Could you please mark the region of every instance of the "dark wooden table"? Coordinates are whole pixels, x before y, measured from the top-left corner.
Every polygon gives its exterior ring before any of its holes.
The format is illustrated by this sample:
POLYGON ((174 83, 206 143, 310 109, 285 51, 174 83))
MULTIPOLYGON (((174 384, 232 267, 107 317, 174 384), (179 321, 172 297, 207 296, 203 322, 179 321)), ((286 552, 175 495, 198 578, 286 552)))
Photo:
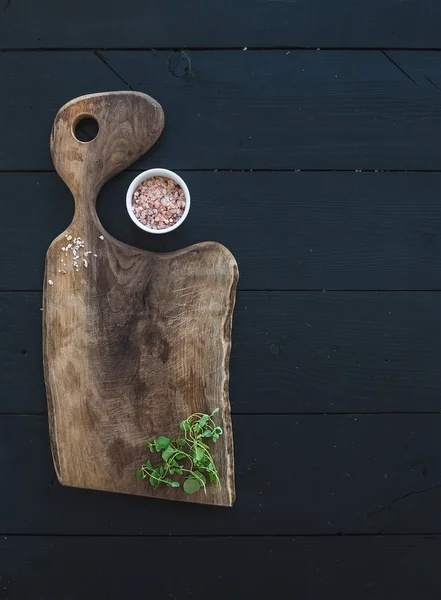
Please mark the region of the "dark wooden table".
POLYGON ((110 1, 1 0, 0 13, 0 353, 0 596, 1 600, 162 599, 280 598, 362 600, 396 599, 438 600, 441 593, 440 301, 441 277, 441 4, 435 0, 224 0, 110 1), (234 321, 231 384, 238 499, 233 509, 217 509, 65 488, 57 483, 50 455, 41 354, 41 294, 45 248, 67 226, 72 215, 71 195, 53 170, 48 142, 52 120, 61 104, 84 93, 134 88, 156 97, 166 112, 166 130, 157 145, 129 171, 112 180, 102 192, 98 211, 106 228, 116 237, 144 248, 166 251, 204 240, 220 240, 237 256, 241 275, 234 321), (181 172, 192 190, 192 215, 176 233, 155 240, 136 229, 125 212, 124 191, 136 171, 161 165, 181 172))

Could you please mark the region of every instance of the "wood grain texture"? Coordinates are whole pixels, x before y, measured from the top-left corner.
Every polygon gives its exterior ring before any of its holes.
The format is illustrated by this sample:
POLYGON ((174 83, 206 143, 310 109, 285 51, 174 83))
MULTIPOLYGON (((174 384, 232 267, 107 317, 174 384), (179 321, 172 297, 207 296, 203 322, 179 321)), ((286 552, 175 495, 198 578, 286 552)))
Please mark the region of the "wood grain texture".
POLYGON ((97 194, 105 181, 126 167, 152 146, 163 130, 162 108, 148 96, 133 91, 86 96, 69 102, 57 114, 51 135, 51 151, 56 169, 71 191, 75 200, 75 214, 71 225, 51 244, 46 257, 43 312, 43 352, 52 450, 58 479, 65 485, 229 506, 234 502, 234 474, 231 424, 228 397, 228 367, 231 339, 231 323, 237 277, 237 266, 231 253, 219 244, 207 242, 168 255, 147 253, 117 241, 104 230, 96 215, 95 204, 97 194), (201 492, 187 497, 181 489, 163 488, 153 489, 147 482, 135 480, 136 469, 147 455, 144 440, 173 433, 180 420, 195 412, 210 412, 216 407, 220 408, 219 421, 225 431, 213 453, 223 486, 208 486, 206 495, 201 492), (72 128, 83 115, 93 116, 99 124, 99 134, 90 143, 80 143, 73 137, 72 128), (84 240, 77 270, 62 250, 68 244, 70 236, 84 240), (83 266, 83 251, 91 253, 83 266))
MULTIPOLYGON (((294 413, 439 412, 441 408, 439 358, 441 354, 441 321, 439 317, 441 293, 434 292, 239 292, 235 310, 230 367, 230 398, 233 413, 294 413)), ((0 296, 0 376, 3 392, 0 396, 0 413, 33 414, 46 412, 46 397, 41 369, 41 293, 0 293, 0 296)))
MULTIPOLYGON (((240 290, 289 289, 298 290, 426 290, 441 289, 441 205, 439 201, 441 173, 372 173, 204 172, 180 172, 191 191, 192 205, 190 217, 181 227, 165 236, 147 236, 132 223, 124 206, 126 190, 136 173, 124 173, 108 182, 98 198, 98 215, 105 228, 113 237, 146 250, 164 252, 175 251, 206 239, 216 240, 231 250, 241 265, 240 290)), ((52 239, 69 224, 73 214, 71 193, 55 173, 0 174, 0 196, 8 200, 0 204, 0 290, 41 290, 45 252, 52 239), (20 221, 18 234, 17 213, 26 214, 27 218, 20 221)))
POLYGON ((214 0, 192 0, 184 4, 178 0, 167 0, 159 3, 152 0, 127 0, 122 11, 119 3, 100 0, 78 0, 73 6, 66 6, 54 0, 41 0, 38 4, 31 0, 3 0, 4 9, 0 25, 1 48, 50 48, 119 47, 123 48, 232 47, 353 47, 440 48, 441 9, 437 0, 372 0, 368 3, 363 0, 214 0))
POLYGON ((231 398, 237 450, 238 500, 232 510, 64 487, 57 482, 49 450, 47 417, 0 417, 0 597, 4 600, 51 600, 159 598, 223 599, 237 595, 259 599, 436 600, 440 597, 440 495, 439 415, 277 415, 273 412, 439 411, 441 325, 438 294, 422 290, 441 289, 440 205, 441 173, 354 173, 358 169, 440 170, 440 53, 420 49, 440 47, 441 3, 437 0, 188 0, 128 0, 122 6, 111 1, 0 0, 0 48, 76 48, 80 51, 0 52, 0 170, 18 170, 17 174, 0 174, 0 290, 36 290, 36 293, 0 293, 0 411, 45 412, 45 398, 41 367, 41 291, 45 252, 52 239, 68 226, 73 215, 70 193, 57 174, 24 170, 53 170, 46 141, 57 109, 71 98, 96 91, 140 88, 160 100, 167 113, 166 133, 134 169, 160 165, 182 170, 193 200, 190 218, 175 234, 150 241, 130 223, 122 202, 131 173, 115 177, 104 187, 97 213, 106 230, 119 240, 150 251, 175 251, 209 238, 227 245, 240 262, 242 277, 234 328, 231 365, 231 398), (148 51, 131 53, 91 50, 134 46, 148 51), (169 556, 180 556, 177 569, 165 566, 169 556), (311 173, 275 172, 271 170, 312 169, 311 173), (379 48, 347 52, 323 48, 379 48), (253 173, 225 172, 253 168, 253 173), (296 292, 262 292, 274 288, 296 292))
POLYGON ((149 564, 148 586, 150 597, 179 599, 186 595, 193 600, 205 600, 209 588, 211 600, 222 600, 231 596, 239 581, 246 581, 246 598, 261 600, 277 597, 284 598, 320 599, 325 595, 342 600, 387 600, 398 598, 405 600, 438 600, 441 593, 439 566, 441 558, 441 536, 359 537, 228 537, 158 538, 154 540, 126 537, 0 536, 0 547, 2 583, 5 600, 61 600, 84 600, 134 598, 145 595, 146 584, 142 575, 149 564), (179 556, 180 565, 165 576, 163 559, 165 555, 179 556), (196 555, 200 572, 196 577, 193 570, 196 555))
POLYGON ((433 442, 439 437, 441 415, 356 415, 233 415, 236 468, 237 501, 232 509, 179 502, 165 502, 118 494, 109 494, 62 486, 56 481, 47 436, 47 420, 45 416, 0 416, 0 477, 9 484, 1 489, 0 531, 5 535, 12 533, 28 534, 169 536, 178 535, 219 535, 388 534, 441 534, 440 516, 441 502, 441 446, 433 442))
MULTIPOLYGON (((340 169, 351 170, 370 169, 435 170, 441 168, 441 149, 439 99, 438 90, 428 82, 418 86, 381 51, 278 51, 239 51, 160 52, 102 52, 101 59, 91 52, 0 53, 0 72, 8 84, 3 91, 0 119, 0 169, 53 169, 47 150, 47 135, 56 109, 71 97, 94 91, 119 89, 125 85, 153 95, 162 105, 167 116, 167 128, 157 145, 137 163, 138 169, 166 164, 174 169, 340 169)), ((415 53, 415 61, 422 72, 434 70, 441 62, 441 54, 437 52, 415 53)))

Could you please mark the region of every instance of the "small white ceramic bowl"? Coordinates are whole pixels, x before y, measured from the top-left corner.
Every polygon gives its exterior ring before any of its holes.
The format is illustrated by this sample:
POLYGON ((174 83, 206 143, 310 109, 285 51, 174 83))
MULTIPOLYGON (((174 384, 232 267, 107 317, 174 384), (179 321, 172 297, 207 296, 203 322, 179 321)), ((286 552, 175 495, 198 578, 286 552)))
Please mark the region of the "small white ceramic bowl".
POLYGON ((190 206, 190 194, 187 186, 181 177, 172 171, 161 168, 154 168, 141 173, 133 180, 128 189, 126 196, 126 205, 128 213, 133 222, 141 229, 152 234, 162 234, 170 232, 179 227, 185 220, 189 212, 190 206), (176 223, 165 229, 153 229, 145 225, 138 220, 133 211, 133 206, 132 201, 134 192, 137 186, 142 182, 153 177, 162 177, 169 178, 176 182, 182 189, 184 192, 186 203, 182 217, 176 223))

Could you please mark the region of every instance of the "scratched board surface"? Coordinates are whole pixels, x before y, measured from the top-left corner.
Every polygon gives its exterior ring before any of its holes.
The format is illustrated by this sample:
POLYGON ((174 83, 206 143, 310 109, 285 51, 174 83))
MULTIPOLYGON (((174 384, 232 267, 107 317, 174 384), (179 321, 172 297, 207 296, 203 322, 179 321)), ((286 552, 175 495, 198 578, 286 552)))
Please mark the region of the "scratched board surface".
POLYGON ((137 597, 148 591, 153 598, 221 599, 235 594, 238 580, 248 581, 240 595, 247 599, 273 596, 321 599, 325 591, 346 600, 437 599, 441 596, 441 453, 438 441, 441 429, 440 207, 441 171, 441 11, 437 0, 336 0, 163 1, 77 2, 72 8, 54 0, 3 0, 0 4, 0 71, 3 83, 0 101, 0 422, 0 598, 7 600, 65 600, 137 597), (134 89, 152 95, 164 108, 166 126, 157 144, 143 157, 105 186, 98 200, 98 216, 112 237, 143 249, 168 253, 208 239, 222 243, 235 254, 241 275, 233 321, 230 381, 237 500, 233 508, 202 506, 63 487, 57 481, 50 452, 41 345, 41 316, 45 252, 54 238, 69 225, 73 214, 72 195, 54 171, 49 152, 49 132, 57 110, 66 102, 84 93, 134 89), (124 207, 126 187, 139 171, 158 166, 177 170, 191 188, 192 210, 184 225, 168 236, 147 236, 130 222, 124 207))

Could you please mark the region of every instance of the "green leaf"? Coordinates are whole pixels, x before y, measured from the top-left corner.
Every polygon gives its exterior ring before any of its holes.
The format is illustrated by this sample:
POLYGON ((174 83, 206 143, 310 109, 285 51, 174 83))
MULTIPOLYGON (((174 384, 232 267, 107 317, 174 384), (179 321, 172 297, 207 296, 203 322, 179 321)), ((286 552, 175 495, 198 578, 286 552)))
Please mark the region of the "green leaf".
POLYGON ((185 420, 181 422, 180 425, 181 430, 186 431, 188 431, 190 428, 191 427, 187 420, 185 420))
POLYGON ((150 460, 147 460, 145 464, 145 467, 151 470, 153 468, 150 460))
POLYGON ((186 445, 187 442, 186 442, 185 438, 179 438, 176 440, 176 444, 180 446, 182 446, 186 445))
POLYGON ((216 428, 215 426, 214 432, 220 435, 222 434, 222 428, 218 426, 216 428))
POLYGON ((213 432, 210 430, 206 430, 203 435, 203 436, 208 438, 212 436, 213 432))
POLYGON ((149 482, 152 487, 156 487, 158 486, 160 482, 154 478, 152 477, 150 477, 149 480, 149 482))
POLYGON ((212 416, 218 412, 219 412, 219 408, 218 407, 214 409, 210 416, 212 417, 212 416))
POLYGON ((184 492, 188 494, 192 494, 196 492, 200 489, 201 485, 199 481, 194 478, 190 477, 185 480, 183 487, 184 491, 184 492))
POLYGON ((168 448, 168 447, 170 443, 170 439, 166 437, 162 436, 155 440, 155 445, 157 450, 159 451, 159 450, 168 448))
POLYGON ((143 471, 142 469, 138 469, 136 473, 137 480, 138 479, 144 479, 146 476, 143 471))
POLYGON ((195 452, 195 460, 198 462, 202 460, 205 454, 204 450, 199 447, 196 447, 195 452))
POLYGON ((171 446, 173 445, 169 445, 164 451, 162 454, 162 457, 164 461, 166 461, 177 451, 171 446))
POLYGON ((172 487, 177 488, 175 487, 180 487, 180 486, 179 482, 175 481, 172 481, 170 485, 172 487))
POLYGON ((193 471, 193 473, 199 481, 203 482, 204 486, 206 483, 206 479, 204 475, 199 471, 193 471))
POLYGON ((209 418, 209 415, 204 414, 199 420, 199 425, 202 427, 204 427, 206 424, 209 418))
POLYGON ((215 443, 219 438, 219 435, 216 433, 214 434, 213 434, 212 438, 215 443))
POLYGON ((161 465, 159 468, 159 473, 161 477, 164 475, 164 467, 161 465))

